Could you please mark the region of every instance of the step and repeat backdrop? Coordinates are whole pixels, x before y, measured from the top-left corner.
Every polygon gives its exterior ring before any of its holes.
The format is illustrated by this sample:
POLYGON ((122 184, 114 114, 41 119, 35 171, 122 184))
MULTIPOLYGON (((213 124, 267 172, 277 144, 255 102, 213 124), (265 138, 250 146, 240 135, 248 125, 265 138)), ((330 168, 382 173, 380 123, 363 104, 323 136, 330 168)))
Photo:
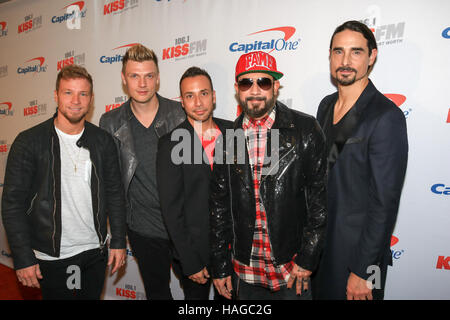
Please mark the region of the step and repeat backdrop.
MULTIPOLYGON (((292 108, 315 115, 321 98, 337 90, 330 81, 328 56, 330 37, 337 26, 347 20, 361 20, 373 30, 379 47, 378 58, 371 76, 375 86, 398 106, 407 118, 410 154, 399 214, 391 245, 394 264, 389 269, 385 299, 450 299, 450 122, 450 2, 446 0, 396 0, 301 1, 297 0, 145 0, 14 0, 0 5, 0 194, 3 190, 4 174, 9 148, 19 132, 51 117, 56 107, 53 97, 56 75, 63 66, 74 63, 85 66, 94 78, 95 101, 88 119, 96 125, 102 114, 120 106, 128 98, 120 80, 121 60, 129 45, 140 43, 153 49, 159 57, 161 78, 159 94, 172 99, 179 99, 178 82, 184 71, 195 64, 211 73, 217 97, 215 116, 234 120, 238 111, 234 90, 234 69, 239 55, 259 49, 272 53, 277 59, 278 67, 285 75, 281 80, 280 100, 292 108)), ((103 299, 145 299, 145 294, 132 249, 128 247, 126 268, 112 278, 108 273, 103 299)), ((0 223, 0 263, 14 266, 3 228, 0 223)), ((184 299, 178 280, 172 275, 172 285, 174 299, 184 299)))

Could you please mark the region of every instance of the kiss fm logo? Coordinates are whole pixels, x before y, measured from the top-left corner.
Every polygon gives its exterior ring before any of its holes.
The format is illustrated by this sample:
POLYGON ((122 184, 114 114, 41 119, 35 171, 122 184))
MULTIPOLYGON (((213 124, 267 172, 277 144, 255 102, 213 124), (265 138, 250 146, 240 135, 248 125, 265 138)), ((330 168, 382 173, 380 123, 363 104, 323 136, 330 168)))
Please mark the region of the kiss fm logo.
POLYGON ((450 257, 440 256, 439 255, 436 267, 436 269, 441 269, 450 270, 450 257))
POLYGON ((7 36, 8 32, 7 26, 7 22, 5 21, 0 21, 0 38, 6 36, 7 36))
POLYGON ((391 247, 394 247, 399 241, 399 240, 396 236, 392 235, 390 244, 391 248, 392 257, 394 260, 398 260, 403 255, 404 251, 403 249, 396 249, 391 247))
POLYGON ((84 65, 85 61, 85 53, 77 54, 76 55, 74 49, 70 51, 65 53, 64 58, 57 61, 57 71, 59 71, 63 68, 69 65, 75 64, 78 65, 84 65))
POLYGON ((40 15, 36 17, 35 18, 33 14, 31 14, 24 17, 25 22, 19 25, 18 28, 18 32, 19 34, 26 33, 33 31, 42 27, 42 15, 40 15))
POLYGON ((86 16, 87 9, 83 10, 85 3, 84 1, 79 1, 68 5, 62 8, 61 10, 66 10, 69 11, 64 14, 65 15, 54 16, 52 17, 51 22, 55 24, 57 23, 61 23, 75 19, 79 19, 87 17, 86 16))
POLYGON ((133 300, 146 300, 146 296, 144 292, 137 291, 135 285, 125 284, 123 288, 116 287, 116 296, 121 297, 127 298, 133 300))
MULTIPOLYGON (((395 105, 400 108, 404 103, 406 101, 406 97, 404 95, 398 94, 384 94, 387 98, 394 102, 395 105)), ((404 108, 401 108, 405 116, 405 118, 408 118, 412 111, 412 109, 407 107, 402 107, 404 108)))
POLYGON ((24 74, 31 73, 35 74, 37 73, 46 72, 47 70, 48 65, 44 65, 45 61, 45 57, 37 57, 26 61, 25 63, 29 63, 31 62, 33 64, 29 65, 19 66, 16 73, 26 75, 24 74))
POLYGON ((286 51, 297 50, 301 39, 297 38, 291 39, 296 32, 296 28, 289 26, 285 26, 283 27, 279 27, 263 30, 248 34, 247 36, 253 36, 259 34, 263 34, 264 37, 266 34, 273 35, 273 32, 280 33, 280 31, 283 36, 280 38, 276 38, 259 40, 255 40, 252 42, 242 41, 244 42, 234 42, 229 45, 229 51, 243 53, 241 52, 247 53, 251 51, 265 51, 270 50, 269 53, 275 50, 278 51, 286 51))
POLYGON ((114 1, 110 1, 104 5, 103 12, 104 16, 113 14, 114 15, 120 14, 128 10, 133 9, 139 6, 139 0, 116 0, 114 1))
POLYGON ((206 55, 207 47, 207 39, 191 41, 190 36, 183 36, 176 39, 175 40, 174 46, 163 49, 162 58, 164 60, 175 58, 175 61, 199 56, 206 55))
POLYGON ((1 102, 0 105, 0 118, 7 116, 13 116, 14 113, 12 109, 12 103, 10 102, 1 102))
POLYGON ((47 112, 47 104, 45 103, 38 103, 38 100, 34 100, 29 102, 29 106, 25 107, 24 110, 24 116, 27 117, 34 117, 42 115, 45 115, 47 112))
POLYGON ((125 102, 129 99, 128 98, 127 96, 120 96, 115 98, 115 102, 113 104, 109 104, 105 106, 105 112, 108 112, 115 109, 119 107, 125 102))
POLYGON ((360 21, 368 26, 374 33, 375 38, 378 46, 387 45, 398 44, 403 42, 404 35, 405 31, 405 22, 398 22, 389 24, 379 25, 377 24, 381 19, 381 10, 379 6, 373 5, 368 7, 367 11, 368 15, 360 21))
MULTIPOLYGON (((107 63, 109 64, 121 62, 124 56, 125 55, 117 54, 113 56, 106 56, 104 55, 100 57, 100 63, 104 64, 107 63)), ((129 48, 139 43, 131 43, 133 44, 129 44, 125 45, 112 49, 113 50, 117 50, 125 48, 129 48)))

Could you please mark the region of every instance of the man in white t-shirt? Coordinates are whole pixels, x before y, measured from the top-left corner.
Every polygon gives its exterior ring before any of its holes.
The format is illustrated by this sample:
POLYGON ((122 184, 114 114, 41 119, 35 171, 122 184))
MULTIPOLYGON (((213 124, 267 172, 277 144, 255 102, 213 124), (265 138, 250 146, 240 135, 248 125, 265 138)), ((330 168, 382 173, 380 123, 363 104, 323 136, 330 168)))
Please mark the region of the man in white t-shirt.
POLYGON ((111 265, 113 274, 125 263, 126 239, 124 193, 120 177, 117 151, 112 138, 108 133, 85 120, 93 99, 93 79, 83 67, 72 65, 62 69, 57 77, 55 98, 58 108, 54 117, 20 133, 15 140, 11 148, 6 169, 4 190, 2 200, 2 217, 13 256, 14 264, 19 281, 26 286, 41 287, 43 299, 99 299, 103 288, 106 266, 111 265), (105 245, 108 239, 107 224, 108 219, 111 233, 109 258, 105 245))

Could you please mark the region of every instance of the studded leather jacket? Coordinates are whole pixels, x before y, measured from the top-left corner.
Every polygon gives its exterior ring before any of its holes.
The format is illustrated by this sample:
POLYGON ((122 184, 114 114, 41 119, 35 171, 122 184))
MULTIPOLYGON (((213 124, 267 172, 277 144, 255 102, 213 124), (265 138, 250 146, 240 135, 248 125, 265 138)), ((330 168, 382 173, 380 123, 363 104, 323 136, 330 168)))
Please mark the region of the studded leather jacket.
MULTIPOLYGON (((296 255, 294 260, 296 264, 305 269, 312 271, 316 268, 323 244, 327 218, 326 195, 327 163, 324 136, 320 127, 313 117, 291 109, 277 101, 275 122, 268 134, 267 146, 272 150, 270 156, 273 166, 261 180, 260 187, 261 199, 266 210, 268 225, 268 232, 274 258, 273 265, 281 265, 290 261, 296 255), (278 137, 278 149, 274 147, 278 137)), ((252 172, 249 164, 246 144, 238 144, 244 131, 236 129, 242 128, 243 114, 235 121, 233 134, 227 133, 223 148, 216 146, 216 159, 222 158, 222 164, 215 164, 211 186, 210 207, 212 274, 214 278, 223 278, 232 274, 232 257, 247 265, 250 259, 256 216, 256 210, 252 172), (245 149, 244 156, 239 160, 239 147, 245 149)))

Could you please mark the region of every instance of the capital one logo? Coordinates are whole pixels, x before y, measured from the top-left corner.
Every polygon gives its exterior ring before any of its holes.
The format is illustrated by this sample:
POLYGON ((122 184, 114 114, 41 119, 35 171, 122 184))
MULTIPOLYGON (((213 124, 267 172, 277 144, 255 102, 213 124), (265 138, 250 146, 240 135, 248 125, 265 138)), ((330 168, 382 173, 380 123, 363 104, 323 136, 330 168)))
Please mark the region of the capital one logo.
POLYGON ((28 65, 18 67, 17 72, 18 74, 22 74, 24 75, 28 73, 34 73, 34 74, 47 71, 47 65, 44 65, 45 61, 45 57, 38 57, 25 61, 25 63, 33 63, 28 65))
POLYGON ((450 123, 450 107, 449 110, 447 118, 447 123, 450 123))
POLYGON ((296 31, 296 28, 291 26, 282 26, 258 31, 248 34, 247 36, 263 35, 267 34, 269 39, 258 40, 250 41, 234 42, 229 45, 229 51, 233 52, 246 53, 253 51, 268 51, 268 53, 274 51, 286 51, 297 50, 299 46, 301 39, 299 38, 292 38, 296 31), (276 34, 280 35, 281 33, 281 38, 275 37, 276 34))
POLYGON ((4 116, 11 116, 13 115, 12 104, 11 102, 1 102, 0 105, 0 118, 4 116))
POLYGON ((403 249, 399 250, 391 247, 393 247, 399 242, 399 238, 397 238, 397 237, 393 235, 392 234, 390 243, 391 249, 392 258, 395 260, 398 260, 403 255, 404 251, 403 249))
MULTIPOLYGON (((100 57, 100 63, 105 64, 111 64, 121 62, 124 56, 125 55, 118 54, 114 54, 116 55, 108 56, 104 55, 100 57)), ((117 47, 111 50, 116 50, 131 47, 140 43, 132 43, 130 44, 129 44, 117 47)))
POLYGON ((68 5, 62 8, 61 10, 66 10, 65 14, 58 16, 53 16, 51 20, 52 23, 61 23, 66 22, 66 25, 69 30, 77 29, 81 29, 81 18, 85 18, 87 9, 83 10, 85 5, 85 1, 79 1, 68 5))
POLYGON ((442 37, 446 39, 450 39, 450 27, 447 27, 447 28, 443 30, 442 35, 442 37))
POLYGON ((439 184, 435 184, 431 187, 431 191, 436 194, 441 195, 446 195, 446 196, 450 195, 450 186, 446 186, 445 184, 437 183, 439 184))
MULTIPOLYGON (((387 98, 391 100, 397 107, 401 107, 403 105, 406 100, 406 96, 399 94, 387 93, 389 94, 384 94, 387 98)), ((412 109, 410 108, 402 108, 402 110, 405 116, 405 118, 409 118, 408 117, 412 111, 412 109)))

